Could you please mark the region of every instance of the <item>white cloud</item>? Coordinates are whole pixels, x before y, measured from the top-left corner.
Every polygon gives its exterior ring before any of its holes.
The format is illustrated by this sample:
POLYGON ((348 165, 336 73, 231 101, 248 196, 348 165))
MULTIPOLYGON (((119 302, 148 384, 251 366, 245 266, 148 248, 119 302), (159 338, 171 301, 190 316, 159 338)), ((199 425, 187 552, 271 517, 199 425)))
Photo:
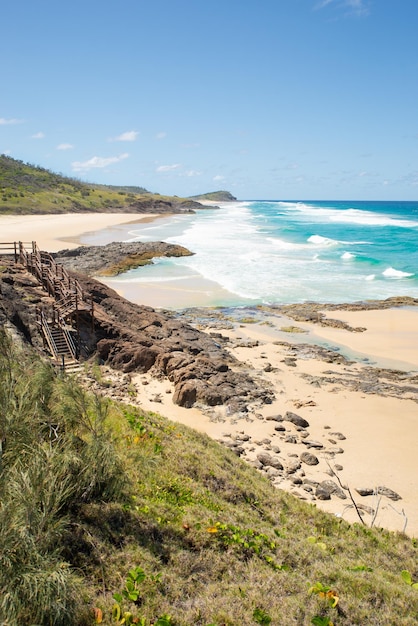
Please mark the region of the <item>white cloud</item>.
POLYGON ((127 131, 115 137, 110 139, 109 141, 114 141, 131 142, 136 141, 137 138, 140 132, 132 130, 131 131, 127 131))
POLYGON ((167 135, 167 133, 165 132, 159 132, 158 134, 157 132, 156 139, 160 140, 165 138, 167 135))
POLYGON ((193 177, 202 175, 202 172, 200 171, 193 170, 189 170, 185 172, 185 176, 189 177, 193 177))
POLYGON ((225 181, 225 177, 221 175, 217 175, 215 176, 214 176, 212 180, 215 182, 225 181))
POLYGON ((315 6, 316 9, 322 9, 332 4, 333 4, 338 8, 348 9, 350 13, 358 15, 369 15, 369 0, 320 0, 315 6))
POLYGON ((162 165, 156 168, 156 171, 159 172, 165 172, 175 170, 181 167, 181 164, 173 164, 171 165, 162 165))
POLYGON ((46 136, 45 135, 43 132, 39 132, 34 134, 30 137, 33 139, 42 139, 46 136))
POLYGON ((13 125, 23 123, 23 120, 12 118, 10 119, 0 118, 0 125, 13 125))
POLYGON ((72 149, 75 147, 71 144, 67 143, 60 143, 56 148, 57 150, 61 150, 63 151, 72 149))
POLYGON ((120 155, 113 157, 101 157, 95 156, 88 160, 83 162, 77 161, 71 163, 73 171, 78 172, 82 172, 97 168, 104 168, 110 165, 121 161, 129 157, 129 153, 124 153, 120 155))

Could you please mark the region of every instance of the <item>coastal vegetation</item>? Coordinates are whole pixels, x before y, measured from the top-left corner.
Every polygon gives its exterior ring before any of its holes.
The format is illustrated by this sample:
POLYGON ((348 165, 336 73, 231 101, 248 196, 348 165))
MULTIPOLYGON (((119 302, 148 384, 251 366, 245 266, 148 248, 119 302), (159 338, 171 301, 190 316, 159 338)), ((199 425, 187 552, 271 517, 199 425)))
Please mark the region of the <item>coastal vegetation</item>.
POLYGON ((63 176, 38 166, 31 165, 4 155, 0 155, 0 215, 13 214, 33 214, 79 212, 131 212, 135 213, 152 212, 175 212, 192 211, 200 205, 190 199, 167 196, 149 192, 144 187, 128 186, 114 186, 86 183, 74 178, 63 176))
MULTIPOLYGON (((10 626, 86 626, 96 624, 139 624, 143 626, 226 626, 335 624, 341 626, 356 624, 413 626, 418 612, 418 542, 406 536, 357 524, 349 524, 279 490, 238 457, 204 435, 135 406, 95 395, 73 377, 56 373, 48 363, 39 359, 28 346, 13 342, 4 329, 0 331, 0 612, 0 623, 10 626)), ((99 379, 100 366, 90 365, 99 379)))
POLYGON ((194 196, 191 196, 192 199, 197 200, 203 200, 217 202, 223 202, 236 201, 237 199, 228 191, 222 190, 218 190, 220 191, 211 192, 194 196))

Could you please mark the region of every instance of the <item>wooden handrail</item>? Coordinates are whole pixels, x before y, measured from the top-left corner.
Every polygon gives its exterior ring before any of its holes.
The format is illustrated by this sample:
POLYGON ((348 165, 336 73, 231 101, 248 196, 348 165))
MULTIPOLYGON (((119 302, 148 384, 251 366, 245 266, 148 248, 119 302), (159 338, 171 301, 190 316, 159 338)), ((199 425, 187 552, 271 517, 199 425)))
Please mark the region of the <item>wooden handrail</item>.
MULTIPOLYGON (((63 265, 57 264, 52 255, 45 251, 41 251, 35 241, 31 243, 31 252, 26 247, 26 243, 20 241, 11 243, 0 243, 0 255, 2 250, 10 250, 14 257, 16 262, 20 262, 30 272, 35 276, 44 289, 55 301, 53 308, 53 320, 61 329, 69 351, 76 360, 78 358, 77 349, 71 336, 67 329, 65 320, 76 313, 77 331, 79 335, 78 320, 78 313, 83 303, 87 303, 87 298, 78 280, 71 276, 63 265)), ((43 312, 40 314, 40 324, 51 352, 57 356, 55 343, 48 323, 43 312)), ((93 298, 91 298, 90 308, 92 320, 92 329, 94 326, 93 298)))

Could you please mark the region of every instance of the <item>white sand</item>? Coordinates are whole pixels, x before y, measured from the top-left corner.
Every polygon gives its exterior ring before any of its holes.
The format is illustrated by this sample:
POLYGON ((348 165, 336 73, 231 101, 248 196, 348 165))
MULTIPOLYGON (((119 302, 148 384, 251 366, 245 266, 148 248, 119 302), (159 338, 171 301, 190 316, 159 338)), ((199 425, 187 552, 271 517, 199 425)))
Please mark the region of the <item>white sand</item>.
MULTIPOLYGON (((235 329, 221 331, 232 339, 257 339, 260 345, 253 347, 234 347, 229 350, 241 361, 248 364, 263 384, 275 389, 276 401, 272 404, 250 410, 247 418, 227 417, 222 409, 215 407, 210 417, 195 409, 186 409, 173 405, 171 383, 152 380, 149 375, 137 377, 140 403, 143 408, 155 411, 202 431, 217 439, 244 432, 252 437, 243 458, 252 461, 259 452, 278 446, 284 466, 305 451, 313 452, 319 460, 317 467, 302 465, 307 477, 319 481, 330 479, 326 455, 323 451, 308 450, 300 439, 296 428, 289 422, 283 422, 287 432, 279 433, 273 429, 277 423, 265 417, 292 411, 309 421, 309 438, 324 444, 326 449, 341 448, 344 453, 337 453, 330 463, 343 465, 343 470, 339 474, 341 481, 349 486, 358 503, 378 509, 375 525, 394 530, 402 531, 407 520, 406 533, 418 537, 417 459, 416 446, 418 439, 418 410, 417 399, 402 399, 352 391, 340 382, 322 382, 320 386, 313 385, 304 375, 336 378, 342 374, 350 377, 362 372, 363 365, 358 363, 350 366, 326 363, 315 358, 303 359, 298 357, 296 367, 287 366, 282 360, 289 355, 285 347, 274 343, 282 335, 278 328, 296 324, 285 318, 269 318, 274 327, 257 324, 237 324, 235 329), (402 499, 396 502, 374 496, 360 497, 354 488, 385 486, 401 495, 402 499), (284 438, 294 434, 298 439, 298 443, 287 443, 284 438), (332 432, 342 433, 347 439, 337 440, 332 432), (263 371, 268 362, 273 368, 272 372, 263 371), (267 437, 272 442, 268 445, 259 443, 267 437)), ((356 313, 356 325, 368 326, 381 356, 391 356, 392 345, 397 345, 397 356, 402 362, 410 361, 418 370, 418 350, 416 330, 418 322, 418 309, 404 310, 367 311, 356 313), (399 314, 402 319, 401 333, 409 333, 410 341, 396 343, 396 332, 387 333, 388 324, 399 314), (415 341, 415 353, 410 347, 415 341)), ((333 497, 331 501, 315 501, 317 506, 351 521, 359 521, 353 509, 345 509, 351 502, 333 497)), ((337 344, 335 333, 342 334, 344 345, 358 349, 359 334, 331 329, 330 339, 337 344)), ((311 496, 300 487, 296 487, 288 480, 277 480, 276 485, 312 502, 311 496)), ((365 513, 364 519, 370 525, 372 517, 365 513)), ((348 321, 348 317, 344 311, 340 317, 348 321)), ((332 317, 338 318, 340 312, 333 312, 332 317)), ((292 342, 293 335, 287 334, 287 340, 292 342)), ((312 325, 314 332, 319 333, 318 327, 312 325)))
POLYGON ((239 304, 239 298, 235 295, 222 288, 218 283, 197 275, 174 280, 141 282, 124 280, 116 278, 105 278, 98 277, 101 281, 116 291, 121 296, 137 304, 158 308, 175 309, 194 307, 206 307, 215 306, 229 301, 235 305, 239 304))
POLYGON ((115 225, 127 223, 135 223, 161 216, 148 214, 139 216, 131 213, 98 213, 78 214, 73 213, 69 214, 47 215, 14 215, 0 216, 0 243, 20 241, 30 244, 34 240, 40 249, 51 252, 56 252, 64 248, 74 248, 80 245, 78 238, 85 233, 93 233, 115 225))
POLYGON ((409 364, 411 369, 418 369, 418 308, 411 307, 363 311, 331 311, 326 316, 330 318, 336 318, 347 323, 353 328, 360 327, 366 328, 366 332, 352 333, 339 329, 315 326, 315 334, 332 343, 346 346, 372 360, 376 358, 383 360, 396 366, 396 361, 409 364))

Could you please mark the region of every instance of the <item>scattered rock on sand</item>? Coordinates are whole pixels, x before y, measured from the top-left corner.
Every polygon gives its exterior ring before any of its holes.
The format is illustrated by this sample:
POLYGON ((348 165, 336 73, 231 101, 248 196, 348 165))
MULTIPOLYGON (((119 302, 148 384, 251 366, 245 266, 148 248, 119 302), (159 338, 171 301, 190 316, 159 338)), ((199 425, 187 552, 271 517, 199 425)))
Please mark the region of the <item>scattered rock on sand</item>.
POLYGON ((274 430, 278 432, 285 432, 286 430, 286 428, 282 425, 279 425, 275 426, 274 430))
POLYGON ((267 415, 265 419, 269 421, 274 421, 281 422, 283 421, 283 417, 280 415, 269 415, 268 417, 267 415))
POLYGON ((322 449, 324 448, 323 444, 317 441, 304 439, 302 442, 305 445, 309 448, 322 449))
POLYGON ((335 495, 341 499, 346 499, 347 497, 346 493, 344 491, 337 483, 332 480, 325 480, 320 483, 319 487, 331 495, 335 495))
POLYGON ((329 435, 336 438, 336 439, 340 440, 344 440, 347 438, 340 432, 330 432, 329 435))
POLYGON ((286 465, 286 473, 289 474, 293 474, 300 469, 301 465, 301 462, 298 460, 291 460, 293 461, 289 461, 286 465))
POLYGON ((379 486, 376 488, 356 488, 357 493, 362 496, 368 496, 377 494, 382 495, 394 501, 402 499, 400 495, 391 489, 384 486, 379 486))
POLYGON ((372 488, 356 488, 357 493, 362 496, 366 496, 373 495, 375 492, 376 491, 372 488))
POLYGON ((283 470, 283 466, 281 462, 278 458, 278 457, 273 456, 268 453, 260 453, 257 455, 257 459, 263 466, 272 467, 278 470, 283 470))
POLYGON ((377 492, 381 495, 383 495, 394 501, 396 501, 402 499, 400 495, 394 491, 384 486, 380 486, 377 488, 377 492))
POLYGON ((322 486, 318 486, 315 491, 315 496, 320 500, 330 500, 331 498, 331 496, 329 492, 321 487, 322 486))
POLYGON ((311 453, 307 452, 303 452, 300 457, 300 460, 307 465, 314 466, 312 465, 316 465, 320 462, 319 461, 317 457, 311 453))
POLYGON ((298 442, 297 437, 293 435, 290 435, 286 437, 285 440, 286 443, 297 444, 298 442))
POLYGON ((288 421, 292 423, 296 426, 303 428, 308 428, 310 424, 307 420, 300 416, 292 412, 288 411, 284 414, 283 420, 288 421))

